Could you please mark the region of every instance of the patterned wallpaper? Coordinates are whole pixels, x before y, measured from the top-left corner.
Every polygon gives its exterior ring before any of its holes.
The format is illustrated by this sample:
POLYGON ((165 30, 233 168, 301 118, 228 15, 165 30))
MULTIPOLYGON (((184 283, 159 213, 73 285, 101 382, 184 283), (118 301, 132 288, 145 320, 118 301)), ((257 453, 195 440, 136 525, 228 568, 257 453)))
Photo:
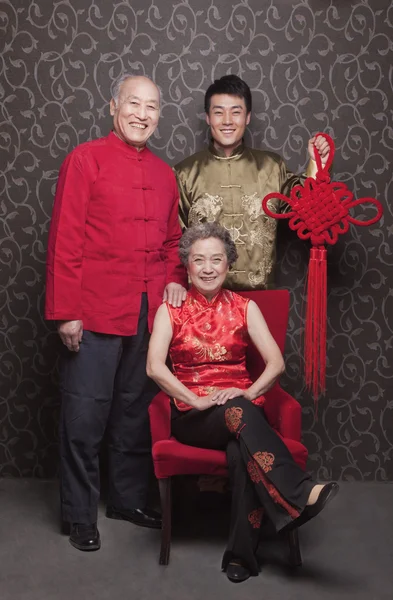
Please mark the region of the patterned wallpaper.
POLYGON ((83 3, 76 0, 0 0, 0 190, 0 264, 1 278, 0 353, 0 475, 50 477, 56 474, 58 402, 56 387, 56 363, 60 348, 54 328, 43 321, 44 268, 46 241, 58 169, 66 154, 81 142, 107 134, 111 126, 108 108, 110 83, 123 69, 153 77, 163 90, 162 120, 150 146, 171 165, 202 147, 208 137, 203 112, 203 92, 213 79, 231 71, 244 77, 253 90, 254 112, 245 140, 252 146, 278 151, 295 172, 305 167, 307 139, 317 130, 328 131, 336 140, 335 178, 348 184, 357 197, 374 195, 384 203, 385 219, 371 229, 354 228, 329 251, 328 349, 327 396, 319 402, 318 420, 302 379, 302 297, 308 252, 306 246, 280 225, 278 284, 293 291, 287 350, 287 371, 283 383, 303 404, 304 440, 310 451, 310 466, 320 478, 393 480, 393 394, 392 351, 393 339, 392 242, 393 146, 393 3, 389 0, 163 0, 93 0, 83 3))

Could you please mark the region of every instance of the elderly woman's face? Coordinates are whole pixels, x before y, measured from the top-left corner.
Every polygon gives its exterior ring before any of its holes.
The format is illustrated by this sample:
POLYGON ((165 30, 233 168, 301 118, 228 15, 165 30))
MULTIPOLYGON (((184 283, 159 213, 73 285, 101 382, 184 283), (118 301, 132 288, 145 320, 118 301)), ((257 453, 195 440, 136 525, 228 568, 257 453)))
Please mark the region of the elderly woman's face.
POLYGON ((192 284, 204 295, 208 298, 212 298, 221 288, 229 269, 227 257, 224 245, 222 241, 216 238, 205 239, 197 240, 191 247, 188 262, 188 271, 192 284))

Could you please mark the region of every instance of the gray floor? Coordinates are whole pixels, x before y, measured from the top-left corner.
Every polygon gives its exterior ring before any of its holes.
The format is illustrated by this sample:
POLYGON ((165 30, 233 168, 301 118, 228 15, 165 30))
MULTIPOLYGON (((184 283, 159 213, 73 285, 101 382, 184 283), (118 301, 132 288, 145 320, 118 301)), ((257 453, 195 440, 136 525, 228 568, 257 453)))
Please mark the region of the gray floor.
POLYGON ((184 513, 174 532, 170 566, 158 566, 159 532, 140 528, 124 522, 106 519, 101 508, 99 525, 103 545, 99 552, 83 553, 71 548, 67 538, 59 533, 57 506, 57 483, 34 480, 0 480, 0 600, 129 600, 133 599, 182 600, 256 599, 261 600, 323 600, 328 599, 393 600, 393 484, 357 483, 343 484, 339 495, 319 517, 302 528, 301 541, 304 565, 293 572, 286 565, 286 546, 283 540, 269 538, 260 550, 264 561, 260 575, 240 585, 231 584, 220 570, 220 562, 225 543, 227 520, 226 512, 184 513))

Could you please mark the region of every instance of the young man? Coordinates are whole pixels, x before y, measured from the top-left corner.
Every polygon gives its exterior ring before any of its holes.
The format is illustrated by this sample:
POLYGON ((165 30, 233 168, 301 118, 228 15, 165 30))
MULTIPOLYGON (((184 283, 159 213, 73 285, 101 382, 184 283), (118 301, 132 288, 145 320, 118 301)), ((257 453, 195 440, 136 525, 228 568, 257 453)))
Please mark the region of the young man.
POLYGON ((148 406, 157 389, 146 374, 146 359, 149 336, 156 310, 164 299, 179 307, 185 296, 185 272, 178 259, 178 243, 181 233, 178 221, 178 191, 172 170, 146 147, 146 143, 157 127, 160 111, 159 90, 150 79, 125 74, 115 83, 110 107, 114 129, 107 137, 82 144, 67 156, 60 171, 49 237, 47 269, 46 318, 58 321, 58 332, 66 348, 60 365, 62 404, 60 431, 61 479, 61 504, 63 520, 71 524, 70 544, 81 550, 99 550, 100 538, 97 526, 97 508, 100 492, 98 451, 106 431, 109 447, 109 492, 107 516, 149 527, 161 527, 160 516, 145 507, 151 462, 151 448, 148 415, 148 406))
MULTIPOLYGON (((272 285, 276 251, 276 237, 277 221, 265 215, 261 206, 262 199, 270 192, 279 192, 288 195, 293 186, 304 181, 305 175, 295 175, 288 170, 280 156, 271 152, 245 147, 243 140, 244 132, 250 121, 252 105, 251 91, 247 84, 236 75, 226 75, 209 86, 205 96, 206 121, 210 127, 211 139, 209 147, 191 156, 175 166, 180 194, 180 219, 183 227, 206 221, 217 221, 229 231, 235 243, 239 257, 228 275, 225 286, 233 290, 263 289, 272 285)), ((322 164, 326 163, 329 148, 324 138, 310 139, 308 145, 310 160, 305 176, 315 176, 316 164, 314 160, 314 150, 320 153, 322 164)), ((273 210, 280 212, 284 207, 280 201, 273 201, 269 202, 273 210)))
MULTIPOLYGON (((293 186, 303 183, 305 176, 315 176, 316 170, 314 151, 319 152, 323 165, 327 161, 329 146, 323 137, 310 139, 308 144, 309 162, 305 175, 295 175, 288 170, 280 156, 272 152, 246 147, 243 141, 245 130, 251 119, 252 98, 249 86, 236 75, 227 75, 211 84, 205 95, 206 121, 210 127, 211 141, 208 147, 184 160, 174 167, 176 173, 180 195, 179 214, 182 227, 187 228, 197 223, 217 221, 230 232, 238 253, 238 259, 227 275, 225 287, 235 291, 265 289, 274 286, 274 268, 276 260, 276 245, 277 221, 264 214, 261 204, 264 197, 270 192, 280 192, 288 196, 293 186)), ((206 492, 222 491, 226 483, 224 479, 202 477, 199 482, 200 490, 206 492)), ((276 199, 269 202, 272 211, 281 212, 287 206, 276 199)), ((208 493, 202 502, 212 501, 208 493)), ((215 503, 218 498, 213 495, 215 503)))

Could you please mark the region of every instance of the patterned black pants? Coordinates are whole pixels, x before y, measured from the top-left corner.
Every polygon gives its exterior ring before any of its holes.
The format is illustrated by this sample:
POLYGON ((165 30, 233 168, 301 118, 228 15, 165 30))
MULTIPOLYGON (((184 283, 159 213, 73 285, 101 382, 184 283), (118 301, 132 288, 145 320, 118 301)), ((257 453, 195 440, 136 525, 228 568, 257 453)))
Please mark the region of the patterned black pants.
POLYGON ((213 449, 226 450, 232 493, 232 505, 230 534, 222 565, 223 570, 232 558, 241 559, 254 575, 258 573, 259 569, 255 554, 257 547, 261 522, 264 514, 269 518, 277 531, 299 516, 306 505, 309 495, 314 484, 309 476, 294 461, 291 454, 285 444, 267 422, 263 410, 242 397, 238 397, 221 406, 215 406, 205 411, 194 409, 184 412, 172 410, 172 433, 180 442, 193 446, 213 449))

